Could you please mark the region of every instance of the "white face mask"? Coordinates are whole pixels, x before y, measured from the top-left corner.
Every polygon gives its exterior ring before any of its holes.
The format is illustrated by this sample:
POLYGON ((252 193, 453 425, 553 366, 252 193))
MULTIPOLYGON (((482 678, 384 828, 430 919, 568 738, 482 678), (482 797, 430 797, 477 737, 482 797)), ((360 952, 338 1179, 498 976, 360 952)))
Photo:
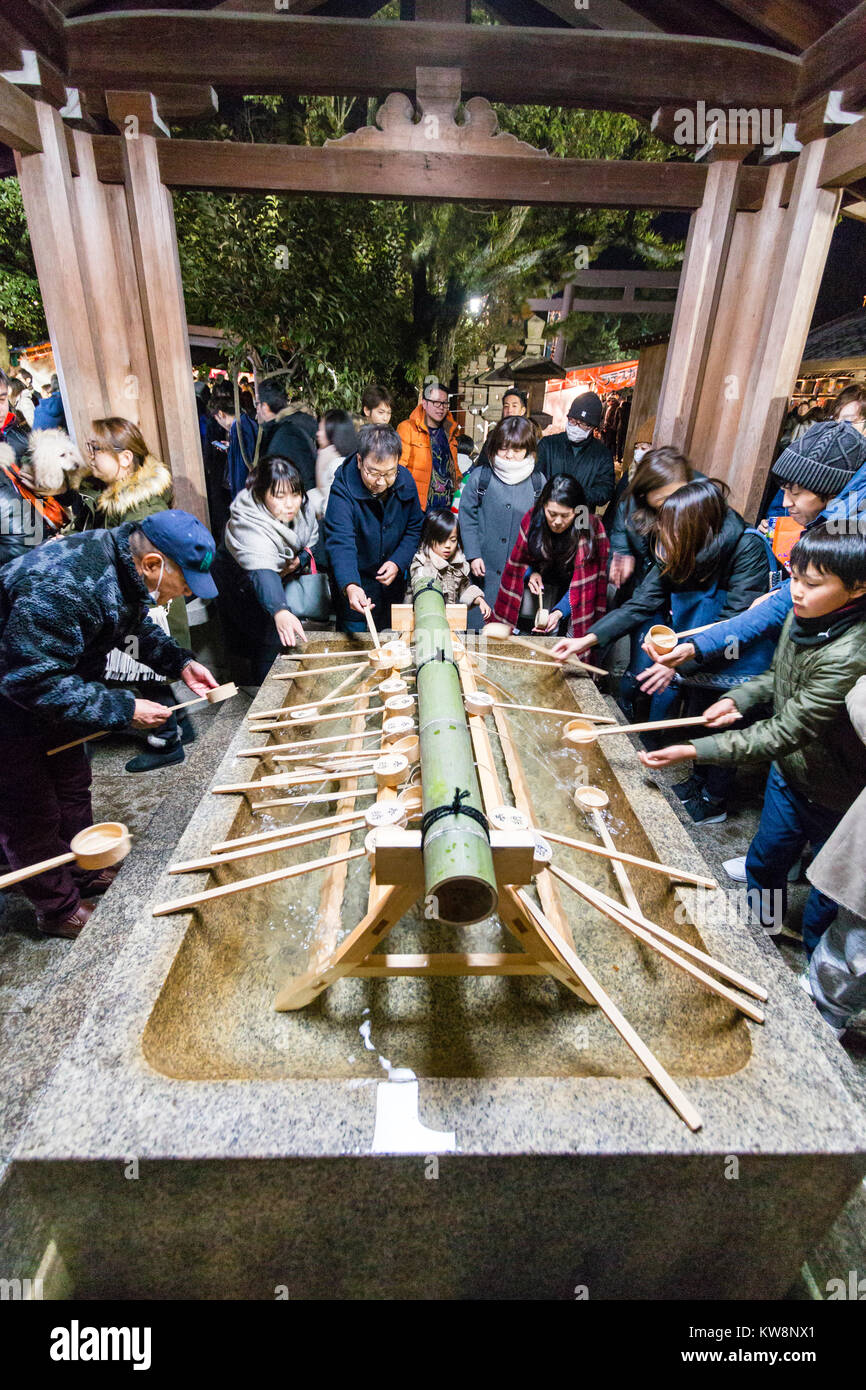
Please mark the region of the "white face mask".
POLYGON ((165 569, 165 560, 163 556, 161 560, 160 572, 155 589, 149 591, 150 601, 154 606, 158 606, 159 602, 159 592, 165 569))
POLYGON ((644 448, 635 448, 633 455, 635 464, 640 463, 649 450, 644 448))
POLYGON ((590 429, 567 420, 566 425, 566 431, 568 439, 572 442, 580 442, 587 438, 590 433, 590 429))

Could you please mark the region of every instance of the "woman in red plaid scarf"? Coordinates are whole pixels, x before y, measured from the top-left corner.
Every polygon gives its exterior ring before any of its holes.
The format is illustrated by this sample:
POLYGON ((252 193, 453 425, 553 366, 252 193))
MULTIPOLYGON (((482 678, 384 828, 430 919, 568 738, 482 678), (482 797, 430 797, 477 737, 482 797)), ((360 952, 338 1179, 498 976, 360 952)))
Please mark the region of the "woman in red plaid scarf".
POLYGON ((608 540, 601 522, 588 509, 581 486, 571 475, 559 474, 548 481, 531 511, 523 517, 518 538, 503 573, 500 589, 494 607, 495 618, 516 628, 521 620, 534 631, 584 636, 606 609, 608 540), (547 621, 540 628, 535 624, 539 606, 548 609, 547 621))

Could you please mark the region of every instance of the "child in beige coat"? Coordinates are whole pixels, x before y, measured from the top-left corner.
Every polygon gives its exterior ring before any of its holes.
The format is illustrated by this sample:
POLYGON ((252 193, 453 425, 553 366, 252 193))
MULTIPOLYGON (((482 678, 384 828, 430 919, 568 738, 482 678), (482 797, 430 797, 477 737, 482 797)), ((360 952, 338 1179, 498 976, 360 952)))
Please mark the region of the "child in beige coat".
POLYGON ((410 566, 410 578, 413 583, 420 576, 437 580, 442 588, 446 602, 478 606, 484 620, 490 617, 491 609, 484 599, 484 590, 474 582, 468 562, 459 545, 457 518, 450 510, 438 509, 429 512, 425 518, 418 550, 410 566))

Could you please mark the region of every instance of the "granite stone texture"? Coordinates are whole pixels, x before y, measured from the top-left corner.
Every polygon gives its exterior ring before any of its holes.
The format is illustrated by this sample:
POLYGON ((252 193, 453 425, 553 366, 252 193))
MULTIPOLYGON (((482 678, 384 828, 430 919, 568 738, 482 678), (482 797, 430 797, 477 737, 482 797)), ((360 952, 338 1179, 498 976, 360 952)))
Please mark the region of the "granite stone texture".
MULTIPOLYGON (((574 1298, 577 1285, 602 1298, 781 1297, 793 1283, 805 1253, 826 1231, 865 1169, 864 1113, 850 1086, 849 1065, 766 938, 734 915, 723 892, 676 888, 646 871, 630 873, 646 914, 766 986, 766 1024, 756 1025, 561 888, 578 953, 699 1108, 704 1128, 690 1133, 600 1014, 548 979, 343 980, 303 1011, 275 1013, 272 998, 287 976, 303 970, 317 926, 321 873, 216 900, 198 911, 153 918, 153 904, 284 864, 274 852, 206 874, 168 875, 168 864, 203 856, 220 840, 293 820, 299 808, 253 814, 246 797, 205 794, 180 841, 128 865, 125 889, 138 915, 26 1123, 14 1156, 14 1182, 55 1242, 77 1297, 273 1298, 279 1285, 295 1298, 574 1298)), ((599 783, 612 797, 607 820, 618 846, 706 874, 691 837, 638 761, 630 738, 616 735, 579 754, 562 746, 556 717, 511 715, 540 826, 592 840, 594 835, 570 802, 576 780, 599 783)), ((497 663, 491 673, 515 700, 619 716, 589 681, 497 663)), ((515 949, 496 918, 460 932, 408 915, 387 939, 389 950, 515 949)), ((262 710, 324 694, 341 676, 289 684, 271 675, 253 707, 262 710)), ((211 785, 253 780, 258 761, 235 756, 258 739, 240 726, 211 785)), ((555 862, 618 896, 605 860, 555 846, 555 862)), ((365 860, 349 865, 339 935, 352 929, 366 905, 365 860)), ((32 1240, 20 1241, 21 1277, 32 1273, 32 1240)), ((352 642, 323 633, 315 649, 344 650, 352 642)), ((328 851, 314 843, 294 855, 311 860, 328 851)), ((327 814, 331 807, 314 806, 301 819, 327 814)), ((508 787, 496 737, 497 772, 508 787)))

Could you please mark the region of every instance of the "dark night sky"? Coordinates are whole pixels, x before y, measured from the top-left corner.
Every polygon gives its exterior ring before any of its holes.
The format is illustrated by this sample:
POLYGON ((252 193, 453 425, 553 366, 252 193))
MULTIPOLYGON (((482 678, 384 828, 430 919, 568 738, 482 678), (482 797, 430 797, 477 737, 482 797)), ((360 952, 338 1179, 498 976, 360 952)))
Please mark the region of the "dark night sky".
POLYGON ((866 289, 866 223, 843 217, 835 228, 812 322, 812 327, 818 327, 862 307, 866 289))

